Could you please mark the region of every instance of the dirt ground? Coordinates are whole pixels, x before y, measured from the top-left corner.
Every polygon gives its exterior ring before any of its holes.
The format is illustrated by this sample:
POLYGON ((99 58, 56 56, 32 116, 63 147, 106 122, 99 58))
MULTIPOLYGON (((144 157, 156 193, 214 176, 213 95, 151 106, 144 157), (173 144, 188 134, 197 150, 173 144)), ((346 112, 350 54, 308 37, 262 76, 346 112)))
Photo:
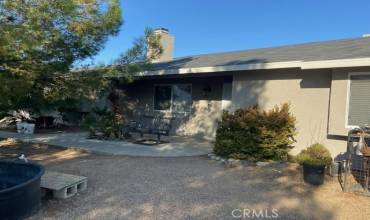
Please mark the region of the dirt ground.
POLYGON ((265 218, 277 217, 281 219, 370 219, 370 197, 343 193, 337 180, 328 178, 323 186, 315 187, 303 183, 300 169, 296 164, 280 165, 271 167, 248 167, 226 168, 222 165, 205 157, 157 158, 93 155, 84 152, 37 144, 24 144, 9 140, 2 140, 0 144, 0 159, 7 159, 14 158, 21 153, 27 155, 29 159, 45 165, 46 169, 72 174, 88 176, 88 191, 66 200, 43 199, 41 210, 29 219, 172 219, 246 219, 262 212, 265 218))

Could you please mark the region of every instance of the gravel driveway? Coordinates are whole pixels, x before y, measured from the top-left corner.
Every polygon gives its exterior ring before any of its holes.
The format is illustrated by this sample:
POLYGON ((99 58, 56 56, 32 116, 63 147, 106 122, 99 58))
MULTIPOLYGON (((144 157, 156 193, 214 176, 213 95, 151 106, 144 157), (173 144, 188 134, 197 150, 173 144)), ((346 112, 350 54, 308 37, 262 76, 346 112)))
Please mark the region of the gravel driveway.
POLYGON ((280 173, 270 168, 262 168, 252 167, 240 169, 227 169, 213 161, 199 157, 170 159, 156 158, 141 158, 89 156, 83 159, 76 159, 48 166, 49 169, 68 173, 84 175, 89 177, 89 187, 88 192, 67 201, 60 201, 50 200, 45 202, 42 211, 36 216, 37 220, 42 217, 54 217, 64 219, 73 219, 77 218, 88 219, 233 219, 231 212, 235 209, 241 209, 270 210, 274 208, 279 210, 279 216, 284 219, 369 219, 370 213, 370 198, 348 195, 342 193, 336 181, 329 182, 324 186, 317 189, 306 185, 301 182, 301 177, 293 167, 280 173))
MULTIPOLYGON (((276 167, 257 167, 227 168, 205 157, 157 158, 91 155, 81 152, 77 152, 65 149, 58 149, 43 145, 27 146, 29 157, 44 164, 48 170, 58 171, 73 174, 87 176, 89 180, 88 191, 70 199, 64 200, 44 199, 41 210, 35 215, 31 219, 149 219, 249 219, 247 218, 233 218, 232 214, 233 210, 236 217, 240 217, 241 211, 263 210, 265 215, 273 216, 272 210, 276 209, 280 219, 369 219, 370 213, 370 198, 351 194, 343 194, 337 180, 328 180, 322 187, 312 187, 304 184, 298 167, 294 164, 276 167)), ((16 152, 26 150, 15 144, 8 146, 0 145, 1 157, 10 157, 16 152)))

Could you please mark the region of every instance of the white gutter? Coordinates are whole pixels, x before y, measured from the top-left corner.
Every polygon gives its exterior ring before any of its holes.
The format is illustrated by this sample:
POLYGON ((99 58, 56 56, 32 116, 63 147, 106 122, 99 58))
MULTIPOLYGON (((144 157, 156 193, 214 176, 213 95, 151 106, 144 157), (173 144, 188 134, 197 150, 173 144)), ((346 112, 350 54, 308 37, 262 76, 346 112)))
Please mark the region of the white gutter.
POLYGON ((259 70, 278 69, 289 68, 312 69, 332 68, 351 67, 355 67, 370 66, 370 58, 359 58, 355 59, 341 59, 331 60, 309 61, 295 61, 281 62, 259 63, 254 64, 234 65, 219 66, 207 67, 185 68, 153 71, 148 71, 140 72, 135 75, 139 76, 149 76, 172 75, 176 75, 198 73, 206 73, 221 72, 232 71, 255 70, 259 70))
POLYGON ((310 69, 329 68, 336 68, 349 67, 353 67, 370 66, 370 58, 358 58, 356 59, 342 59, 330 60, 314 61, 310 61, 302 62, 301 70, 302 69, 310 69))
POLYGON ((147 71, 141 72, 136 75, 140 76, 145 76, 168 75, 180 74, 203 73, 222 72, 231 71, 254 70, 270 69, 289 68, 298 68, 302 65, 300 65, 301 61, 293 61, 289 62, 282 62, 260 63, 255 64, 235 65, 220 66, 208 67, 187 68, 173 69, 165 70, 151 71, 147 71))

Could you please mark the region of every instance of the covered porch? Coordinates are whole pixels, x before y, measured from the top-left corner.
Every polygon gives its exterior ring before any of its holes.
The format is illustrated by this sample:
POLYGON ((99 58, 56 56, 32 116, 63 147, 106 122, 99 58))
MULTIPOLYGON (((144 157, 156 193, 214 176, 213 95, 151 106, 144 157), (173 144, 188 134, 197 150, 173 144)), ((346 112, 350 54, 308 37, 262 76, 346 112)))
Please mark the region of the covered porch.
POLYGON ((213 140, 215 136, 217 127, 217 122, 220 118, 223 110, 227 110, 231 107, 232 85, 233 76, 231 72, 225 72, 223 73, 212 73, 177 75, 147 76, 141 78, 130 84, 124 88, 124 96, 121 101, 121 108, 128 119, 140 122, 145 121, 147 118, 158 117, 170 119, 171 123, 169 136, 185 136, 209 140, 213 140))

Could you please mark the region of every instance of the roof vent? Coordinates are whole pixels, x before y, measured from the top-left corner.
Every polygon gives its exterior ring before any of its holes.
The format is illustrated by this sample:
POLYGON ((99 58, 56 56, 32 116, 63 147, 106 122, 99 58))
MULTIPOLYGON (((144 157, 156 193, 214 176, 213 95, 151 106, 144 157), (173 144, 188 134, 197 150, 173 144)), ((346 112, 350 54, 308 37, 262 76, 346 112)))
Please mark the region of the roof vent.
POLYGON ((362 37, 365 38, 369 38, 370 36, 370 34, 363 34, 362 37))

